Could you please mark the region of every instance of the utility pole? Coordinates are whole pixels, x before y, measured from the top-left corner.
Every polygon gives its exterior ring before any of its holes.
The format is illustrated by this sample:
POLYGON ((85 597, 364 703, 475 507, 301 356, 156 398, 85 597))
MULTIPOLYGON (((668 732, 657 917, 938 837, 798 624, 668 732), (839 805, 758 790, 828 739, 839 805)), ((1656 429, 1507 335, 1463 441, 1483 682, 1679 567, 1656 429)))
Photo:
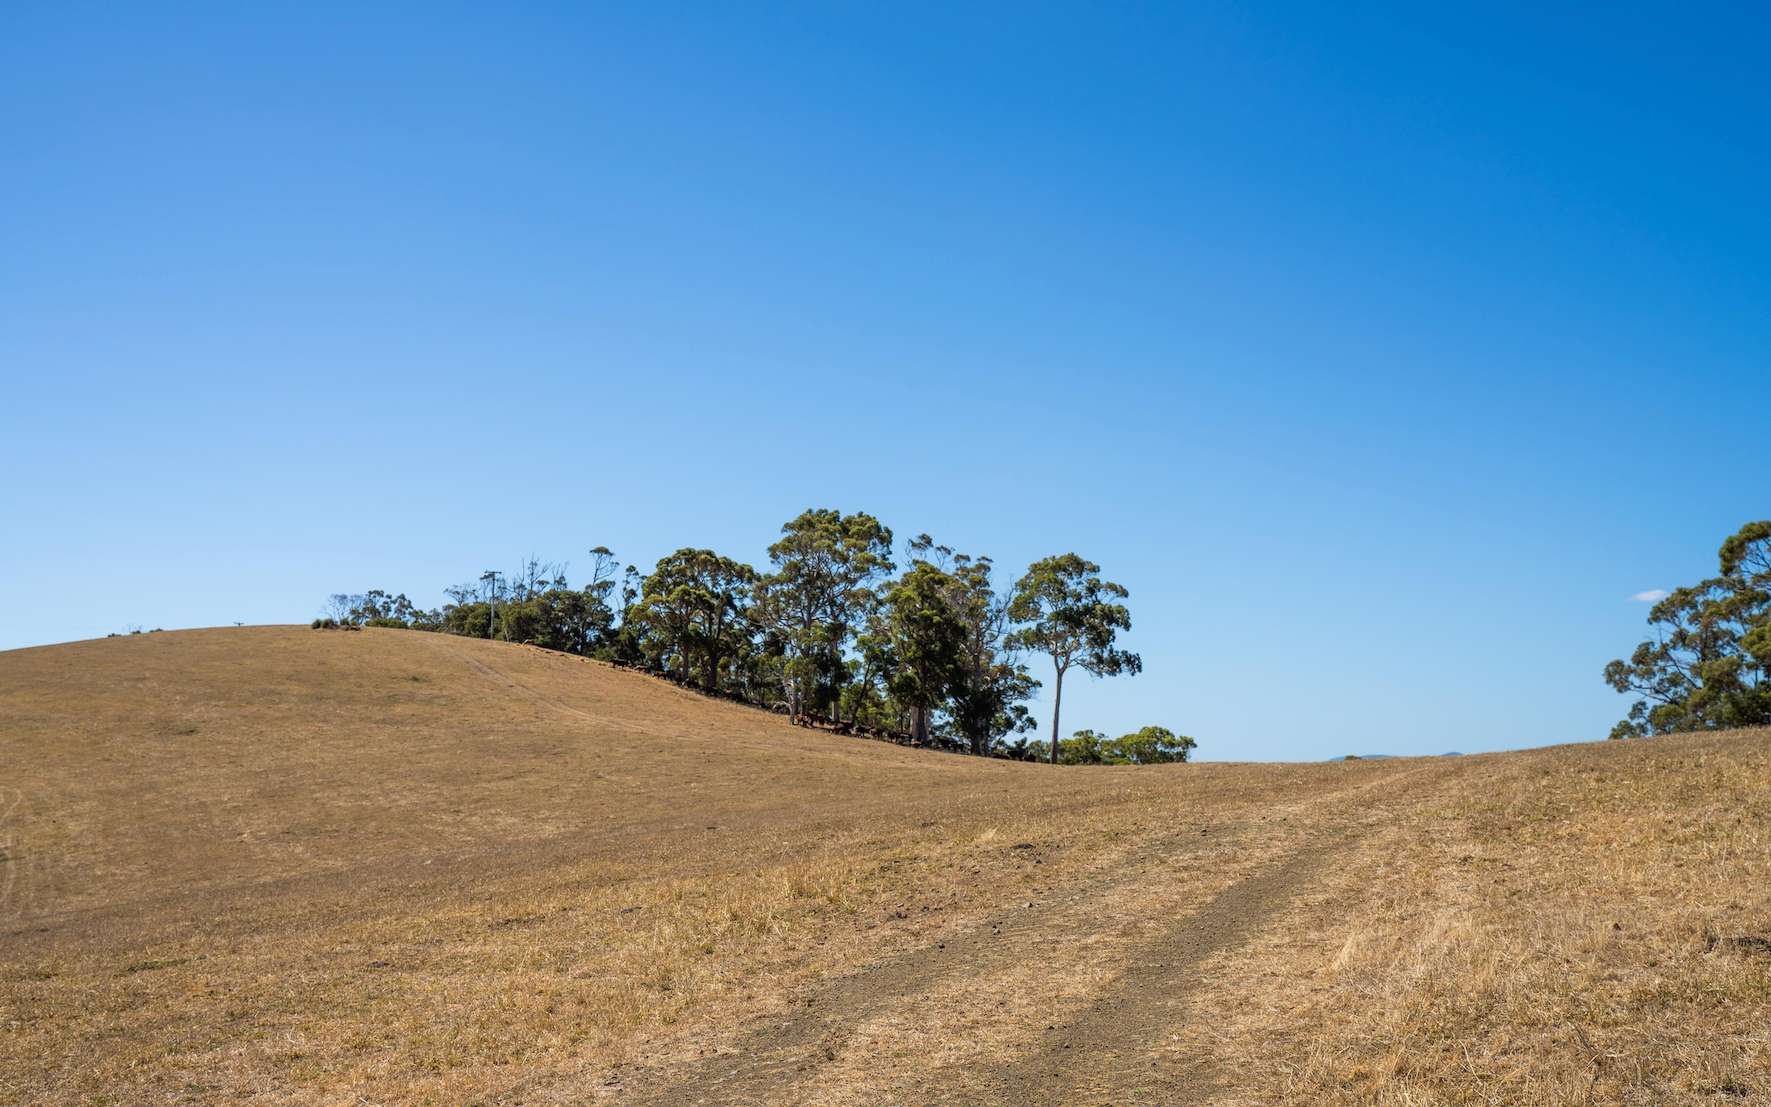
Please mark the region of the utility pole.
POLYGON ((488 570, 483 572, 480 579, 487 587, 487 592, 490 604, 490 612, 488 626, 488 638, 494 638, 496 611, 498 571, 488 570))

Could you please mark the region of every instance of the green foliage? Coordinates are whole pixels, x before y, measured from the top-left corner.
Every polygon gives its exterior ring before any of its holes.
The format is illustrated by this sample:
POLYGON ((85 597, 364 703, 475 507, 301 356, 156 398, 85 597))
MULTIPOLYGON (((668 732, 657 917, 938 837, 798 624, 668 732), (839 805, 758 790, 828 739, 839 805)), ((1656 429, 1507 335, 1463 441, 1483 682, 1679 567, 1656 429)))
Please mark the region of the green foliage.
POLYGON ((873 585, 892 571, 892 532, 871 515, 860 513, 846 516, 832 509, 810 509, 782 526, 782 536, 768 551, 776 572, 758 581, 753 618, 771 638, 771 652, 780 658, 777 669, 790 714, 796 718, 806 711, 843 711, 842 691, 850 676, 844 649, 880 601, 873 585))
POLYGON ((906 573, 885 590, 883 607, 860 639, 863 679, 880 672, 888 695, 906 706, 914 740, 929 741, 934 712, 945 709, 940 736, 982 756, 991 753, 1001 736, 1031 730, 1035 724, 1023 702, 1038 687, 1009 645, 1008 602, 993 589, 991 559, 954 552, 923 534, 908 545, 912 560, 906 573))
POLYGON ((1614 739, 1686 731, 1771 724, 1771 521, 1750 522, 1723 543, 1719 551, 1720 575, 1690 587, 1676 589, 1654 605, 1648 617, 1654 635, 1637 646, 1628 659, 1613 660, 1604 668, 1605 681, 1621 693, 1641 696, 1609 736, 1614 739))
POLYGON ((870 645, 887 676, 886 685, 891 695, 907 706, 912 717, 911 733, 917 741, 926 741, 930 733, 930 717, 959 677, 966 631, 949 599, 960 586, 948 573, 930 561, 919 558, 886 590, 884 615, 870 637, 870 645))
POLYGON ((660 560, 652 573, 643 580, 637 611, 646 655, 667 671, 699 671, 703 690, 715 691, 721 688, 722 666, 740 656, 742 648, 750 643, 752 630, 748 615, 758 574, 751 567, 705 549, 683 548, 660 560))
POLYGON ((1116 647, 1117 634, 1132 627, 1128 608, 1120 602, 1130 594, 1123 586, 1099 578, 1099 566, 1071 552, 1036 561, 1017 583, 1008 614, 1015 623, 1027 624, 1010 637, 1009 647, 1042 653, 1052 659, 1055 673, 1051 753, 1055 764, 1060 755, 1058 732, 1064 676, 1072 666, 1098 677, 1142 671, 1141 657, 1116 647))
POLYGON ((1104 735, 1091 729, 1075 731, 1071 738, 1061 741, 1058 756, 1058 763, 1072 765, 1095 765, 1107 763, 1111 741, 1104 735))
POLYGON ((606 650, 615 631, 616 615, 609 601, 615 586, 615 557, 605 546, 592 549, 592 579, 580 589, 569 586, 564 566, 528 558, 513 574, 486 573, 479 581, 447 589, 451 601, 440 612, 422 613, 420 617, 405 624, 415 629, 435 629, 454 634, 527 643, 579 655, 594 655, 606 650))
POLYGON ((1186 762, 1197 744, 1194 738, 1184 735, 1178 735, 1164 727, 1151 725, 1113 740, 1109 758, 1111 762, 1141 765, 1186 762))
MULTIPOLYGON (((639 631, 639 613, 636 609, 643 580, 636 566, 627 565, 622 570, 617 609, 621 614, 621 621, 607 634, 594 652, 594 656, 623 665, 638 665, 644 662, 645 652, 639 631)), ((598 547, 592 554, 609 552, 603 547, 598 547)))
POLYGON ((497 608, 496 636, 578 655, 590 655, 610 636, 615 624, 615 613, 608 600, 615 586, 614 575, 615 557, 605 546, 592 549, 593 566, 591 580, 580 590, 569 587, 563 566, 544 565, 532 557, 517 574, 504 602, 497 608))
MULTIPOLYGON (((1116 634, 1131 627, 1123 587, 1098 578, 1098 567, 1070 553, 1033 564, 1008 595, 997 590, 991 558, 958 553, 922 534, 907 545, 908 567, 894 578, 893 532, 871 514, 814 507, 787 522, 769 552, 769 574, 707 549, 685 547, 659 560, 649 574, 619 563, 607 546, 593 548, 590 581, 574 588, 564 567, 530 557, 509 574, 489 570, 445 592, 448 600, 439 610, 421 610, 402 593, 334 594, 315 627, 402 627, 524 643, 641 668, 719 695, 784 710, 803 723, 1017 759, 1053 756, 1053 746, 1028 737, 1037 725, 1026 704, 1039 686, 1020 658, 1030 648, 1052 657, 1060 683, 1072 666, 1097 675, 1139 671, 1139 658, 1116 647, 1116 634)), ((1055 751, 1069 763, 1145 763, 1184 759, 1193 740, 1148 728, 1115 740, 1083 731, 1055 751)))
POLYGON ((1186 762, 1196 745, 1194 738, 1176 734, 1162 726, 1147 726, 1137 731, 1112 739, 1092 729, 1080 730, 1060 743, 1058 763, 1072 765, 1143 765, 1186 762))
POLYGON ((441 614, 434 611, 423 611, 414 606, 405 594, 392 595, 377 589, 358 596, 352 596, 350 609, 341 621, 354 626, 385 627, 408 629, 433 630, 441 626, 441 614))
POLYGON ((997 594, 993 584, 993 563, 989 557, 973 557, 936 545, 924 534, 911 544, 913 554, 932 554, 945 564, 948 581, 945 600, 962 633, 957 663, 948 688, 950 723, 955 736, 974 754, 987 755, 1003 735, 1032 731, 1038 725, 1023 703, 1040 685, 1027 671, 1011 643, 1008 599, 997 594))

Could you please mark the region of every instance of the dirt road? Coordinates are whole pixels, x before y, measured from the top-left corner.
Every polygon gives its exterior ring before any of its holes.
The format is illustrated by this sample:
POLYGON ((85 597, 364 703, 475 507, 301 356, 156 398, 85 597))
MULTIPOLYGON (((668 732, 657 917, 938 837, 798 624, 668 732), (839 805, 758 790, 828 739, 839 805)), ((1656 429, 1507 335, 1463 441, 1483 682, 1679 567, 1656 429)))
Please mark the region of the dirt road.
MULTIPOLYGON (((661 1072, 639 1068, 603 1085, 606 1099, 652 1107, 805 1104, 1149 1104, 1182 1105, 1214 1102, 1228 1080, 1207 1054, 1173 1050, 1171 1033, 1189 1018, 1189 1003, 1207 961, 1277 924, 1295 899, 1364 844, 1369 831, 1450 778, 1454 765, 1441 772, 1408 771, 1382 782, 1337 789, 1284 807, 1206 826, 1188 826, 1157 835, 1040 898, 1000 910, 965 928, 809 990, 785 1017, 753 1025, 706 1056, 661 1072)), ((530 1087, 509 1102, 545 1102, 551 1098, 530 1087)))

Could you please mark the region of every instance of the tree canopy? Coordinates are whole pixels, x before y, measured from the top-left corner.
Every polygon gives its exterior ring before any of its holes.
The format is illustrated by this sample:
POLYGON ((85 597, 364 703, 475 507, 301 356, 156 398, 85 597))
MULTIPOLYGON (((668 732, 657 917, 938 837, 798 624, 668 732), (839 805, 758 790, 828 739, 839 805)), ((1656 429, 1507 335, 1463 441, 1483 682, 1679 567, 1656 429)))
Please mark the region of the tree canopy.
POLYGON ((1055 764, 1059 755, 1058 735, 1064 677, 1072 666, 1098 677, 1142 671, 1140 655, 1116 648, 1117 634, 1131 628, 1130 613, 1121 601, 1129 596, 1127 588, 1099 577, 1100 566, 1071 552, 1036 561, 1016 584, 1008 616, 1024 626, 1009 637, 1011 646, 1044 654, 1052 660, 1055 677, 1050 753, 1055 764))
POLYGON ((945 575, 943 598, 950 616, 959 629, 957 661, 948 688, 952 726, 973 753, 987 754, 1005 734, 1030 732, 1037 724, 1023 703, 1040 686, 1020 661, 1011 630, 1010 600, 996 591, 993 581, 993 563, 989 557, 973 557, 936 544, 925 533, 910 544, 913 554, 935 557, 945 575))
MULTIPOLYGON (((1162 726, 1146 726, 1137 731, 1113 738, 1092 729, 1079 730, 1059 744, 1057 763, 1067 765, 1143 765, 1187 762, 1196 743, 1192 737, 1176 734, 1162 726)), ((1029 743, 1025 750, 1028 756, 1036 759, 1050 752, 1045 743, 1029 743)))
POLYGON ((683 548, 661 559, 642 583, 638 614, 643 626, 650 628, 649 653, 663 667, 699 668, 703 690, 712 691, 719 687, 722 664, 731 660, 750 639, 748 617, 758 573, 751 567, 705 549, 683 548))
POLYGON ((891 530, 867 513, 847 515, 832 509, 809 509, 782 527, 782 536, 768 551, 776 571, 758 581, 756 622, 775 636, 782 654, 781 681, 789 713, 797 719, 807 709, 842 714, 842 691, 851 676, 845 661, 845 648, 880 600, 873 586, 894 569, 891 530))
POLYGON ((880 655, 890 671, 885 683, 892 696, 910 708, 912 739, 921 742, 929 739, 931 715, 957 681, 962 659, 965 630, 950 600, 958 584, 948 573, 930 561, 919 559, 886 592, 886 610, 878 629, 880 655))
MULTIPOLYGON (((785 523, 768 551, 769 572, 706 548, 684 547, 659 559, 649 573, 622 563, 606 545, 592 548, 589 580, 574 586, 567 565, 529 557, 510 573, 488 570, 444 591, 448 601, 433 611, 420 609, 405 596, 380 590, 331 596, 317 626, 396 627, 521 642, 637 668, 716 694, 781 711, 798 723, 991 756, 1027 759, 1035 750, 1075 765, 1096 759, 1068 740, 1057 750, 1027 737, 1038 726, 1027 703, 1040 686, 1023 661, 1030 651, 1052 658, 1059 685, 1071 667, 1099 675, 1139 671, 1140 659, 1117 646, 1117 634, 1130 628, 1126 588, 1099 578, 1099 567, 1070 553, 1031 565, 1012 589, 999 588, 992 558, 962 553, 920 534, 895 555, 892 530, 871 514, 812 507, 785 523)), ((1142 764, 1184 759, 1193 742, 1158 727, 1098 743, 1100 763, 1142 764)))
POLYGON ((1614 738, 1771 724, 1771 520, 1748 523, 1723 543, 1718 553, 1719 575, 1672 591, 1652 606, 1648 619, 1652 632, 1626 659, 1613 660, 1604 668, 1605 681, 1621 693, 1640 696, 1610 735, 1614 738))

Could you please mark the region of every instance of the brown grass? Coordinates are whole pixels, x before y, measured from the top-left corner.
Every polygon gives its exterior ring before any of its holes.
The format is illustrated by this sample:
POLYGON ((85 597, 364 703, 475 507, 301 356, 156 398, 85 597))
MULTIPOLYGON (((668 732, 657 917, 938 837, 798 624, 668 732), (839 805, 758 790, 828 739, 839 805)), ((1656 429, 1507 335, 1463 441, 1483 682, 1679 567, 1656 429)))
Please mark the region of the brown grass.
POLYGON ((878 1103, 921 1088, 929 1101, 980 1101, 1056 1025, 1129 988, 1173 924, 1298 850, 1334 842, 1334 859, 1180 995, 1174 1024, 1139 1048, 1181 1073, 1211 1072, 1227 1102, 1735 1102, 1764 1093, 1771 961, 1742 939, 1771 932, 1765 832, 1771 783, 1763 736, 1693 739, 1478 758, 1319 765, 1083 770, 980 761, 811 732, 636 675, 522 647, 400 632, 252 628, 143 636, 0 654, 0 1103, 571 1103, 654 1095, 744 1048, 757 1029, 835 996, 805 1048, 816 1065, 789 1070, 758 1101, 878 1103))
POLYGON ((1480 771, 1386 832, 1257 941, 1219 960, 1197 1022, 1170 1042, 1175 1050, 1208 1049, 1235 1070, 1236 1102, 1423 1104, 1678 1104, 1771 1102, 1771 942, 1771 843, 1771 731, 1558 749, 1482 760, 1480 771))

